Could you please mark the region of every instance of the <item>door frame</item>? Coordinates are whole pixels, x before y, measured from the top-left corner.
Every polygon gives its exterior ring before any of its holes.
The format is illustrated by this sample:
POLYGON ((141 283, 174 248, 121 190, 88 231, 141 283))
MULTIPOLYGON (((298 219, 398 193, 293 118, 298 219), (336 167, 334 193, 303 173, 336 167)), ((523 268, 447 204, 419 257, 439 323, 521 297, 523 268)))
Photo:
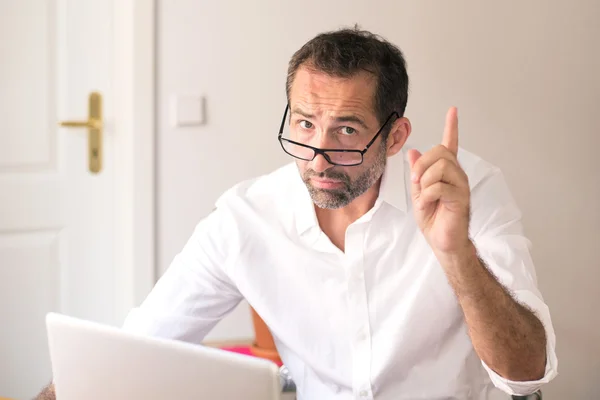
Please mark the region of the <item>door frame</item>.
POLYGON ((155 38, 156 0, 113 0, 114 24, 113 46, 114 50, 114 120, 115 198, 115 234, 114 238, 115 260, 115 316, 118 324, 122 322, 130 309, 139 305, 155 284, 157 277, 155 261, 155 200, 156 196, 155 185, 156 164, 155 155, 155 88, 156 42, 155 38))

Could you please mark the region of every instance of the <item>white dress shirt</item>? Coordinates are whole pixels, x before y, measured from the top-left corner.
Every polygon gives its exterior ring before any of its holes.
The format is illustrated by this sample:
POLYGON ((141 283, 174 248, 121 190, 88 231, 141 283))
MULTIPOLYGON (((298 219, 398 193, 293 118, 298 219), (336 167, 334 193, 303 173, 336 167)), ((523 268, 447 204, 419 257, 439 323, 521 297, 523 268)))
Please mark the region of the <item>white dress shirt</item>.
POLYGON ((131 311, 123 328, 138 333, 199 343, 215 324, 245 298, 269 326, 281 357, 297 385, 299 399, 310 400, 344 399, 368 400, 430 399, 489 399, 498 388, 509 394, 532 393, 556 375, 555 337, 548 309, 536 285, 536 277, 529 250, 530 243, 523 234, 520 213, 499 170, 473 154, 460 150, 459 161, 469 178, 472 194, 470 235, 487 266, 516 299, 534 311, 545 327, 547 336, 547 360, 545 376, 537 382, 514 382, 499 376, 478 358, 468 334, 462 311, 441 267, 417 226, 412 211, 408 162, 404 151, 388 160, 378 199, 372 209, 347 228, 344 252, 334 246, 318 225, 312 201, 294 163, 259 178, 236 185, 219 199, 215 210, 198 224, 191 238, 141 306, 131 311))

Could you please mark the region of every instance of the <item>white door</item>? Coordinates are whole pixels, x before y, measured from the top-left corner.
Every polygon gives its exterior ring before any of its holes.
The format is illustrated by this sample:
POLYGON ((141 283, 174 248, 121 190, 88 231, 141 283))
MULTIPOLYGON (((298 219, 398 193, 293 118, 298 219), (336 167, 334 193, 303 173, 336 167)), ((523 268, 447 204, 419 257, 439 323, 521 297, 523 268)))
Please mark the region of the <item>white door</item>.
POLYGON ((48 354, 44 318, 47 311, 55 311, 111 324, 115 323, 115 275, 113 260, 114 205, 113 140, 111 136, 113 55, 113 2, 104 0, 0 0, 0 325, 0 397, 30 398, 51 380, 51 371, 48 354), (100 173, 90 173, 88 166, 88 130, 81 128, 58 128, 60 120, 86 120, 88 116, 88 96, 93 90, 102 94, 104 115, 103 164, 100 173))

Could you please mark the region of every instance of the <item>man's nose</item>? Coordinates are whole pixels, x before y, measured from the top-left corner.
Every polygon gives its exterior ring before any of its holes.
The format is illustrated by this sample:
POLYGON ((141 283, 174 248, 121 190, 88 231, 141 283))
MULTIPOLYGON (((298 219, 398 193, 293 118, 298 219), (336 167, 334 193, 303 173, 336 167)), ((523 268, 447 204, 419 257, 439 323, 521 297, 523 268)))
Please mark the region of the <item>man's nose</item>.
POLYGON ((321 154, 317 154, 315 158, 310 162, 310 168, 316 172, 319 173, 323 172, 332 167, 333 167, 333 165, 327 161, 325 157, 321 154))
MULTIPOLYGON (((317 154, 311 163, 311 167, 314 171, 319 173, 324 171, 334 166, 321 154, 317 154)), ((316 139, 312 145, 320 149, 331 149, 332 144, 329 136, 325 132, 321 132, 316 139)))

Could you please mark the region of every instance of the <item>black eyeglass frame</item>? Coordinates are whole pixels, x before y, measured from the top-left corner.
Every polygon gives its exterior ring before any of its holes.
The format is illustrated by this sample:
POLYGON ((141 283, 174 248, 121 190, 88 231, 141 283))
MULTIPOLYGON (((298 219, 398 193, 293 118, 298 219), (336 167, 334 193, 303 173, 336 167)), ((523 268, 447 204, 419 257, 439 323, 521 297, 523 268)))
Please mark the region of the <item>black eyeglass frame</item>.
POLYGON ((362 164, 364 160, 364 155, 383 131, 385 127, 395 114, 396 118, 401 118, 397 111, 393 111, 369 143, 365 147, 363 150, 351 149, 321 149, 288 139, 282 137, 289 108, 289 104, 287 104, 283 115, 278 136, 278 140, 284 152, 289 155, 295 158, 307 161, 311 161, 315 159, 318 154, 322 155, 331 165, 346 166, 356 166, 362 164), (351 164, 342 164, 333 162, 327 153, 329 152, 346 153, 357 153, 361 155, 361 159, 360 162, 351 164), (314 156, 310 159, 299 157, 292 154, 286 150, 283 141, 302 147, 310 149, 313 151, 314 156))

